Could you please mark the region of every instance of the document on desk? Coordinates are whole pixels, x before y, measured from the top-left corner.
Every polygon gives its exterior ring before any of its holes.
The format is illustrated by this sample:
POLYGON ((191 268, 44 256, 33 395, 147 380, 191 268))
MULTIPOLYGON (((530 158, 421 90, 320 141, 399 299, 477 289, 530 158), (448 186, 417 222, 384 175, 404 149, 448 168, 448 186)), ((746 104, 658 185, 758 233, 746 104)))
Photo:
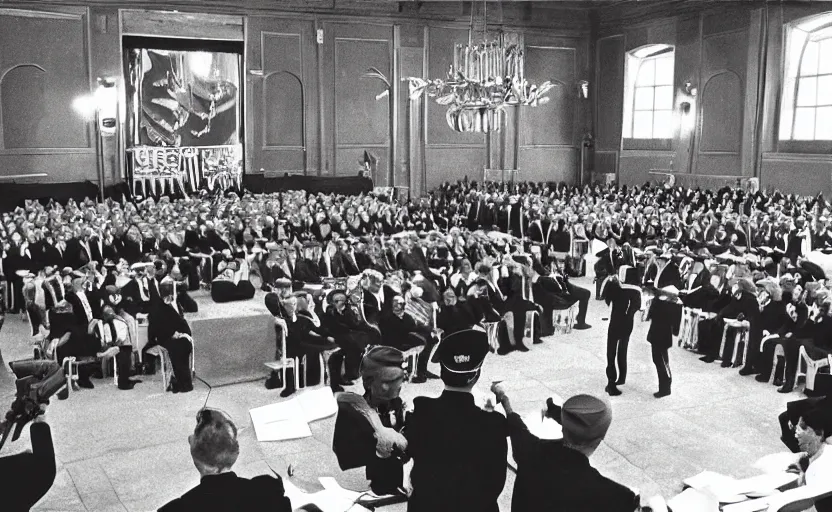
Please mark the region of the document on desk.
POLYGON ((294 399, 287 401, 256 408, 249 411, 258 441, 279 441, 311 437, 312 433, 305 418, 305 414, 298 400, 294 399))
POLYGON ((258 441, 278 441, 310 437, 312 434, 308 423, 329 417, 337 413, 338 407, 331 389, 327 387, 303 392, 289 400, 249 410, 258 441))
POLYGON ((719 512, 719 503, 715 498, 695 489, 691 487, 683 491, 672 499, 668 500, 667 505, 673 512, 719 512))

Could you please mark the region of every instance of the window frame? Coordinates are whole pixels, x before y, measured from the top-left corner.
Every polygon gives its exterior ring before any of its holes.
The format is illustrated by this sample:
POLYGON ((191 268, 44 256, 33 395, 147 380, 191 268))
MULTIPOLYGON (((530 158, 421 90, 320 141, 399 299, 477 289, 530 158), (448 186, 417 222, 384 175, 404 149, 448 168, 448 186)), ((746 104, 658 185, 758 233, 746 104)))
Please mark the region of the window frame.
MULTIPOLYGON (((817 82, 822 77, 832 77, 832 70, 822 73, 820 67, 823 56, 820 51, 821 42, 832 41, 832 11, 795 20, 784 27, 783 70, 781 78, 783 83, 780 101, 779 118, 777 124, 777 151, 787 153, 819 154, 832 153, 832 139, 816 139, 817 117, 815 117, 815 124, 812 128, 812 139, 795 139, 795 134, 798 109, 812 109, 816 116, 819 108, 832 107, 832 103, 820 105, 817 102, 818 89, 816 84, 814 104, 807 106, 797 106, 802 81, 814 78, 817 82), (802 74, 806 50, 810 43, 818 44, 817 68, 813 74, 802 74), (800 37, 797 32, 805 34, 796 63, 790 61, 789 54, 795 37, 800 37), (812 38, 818 32, 827 32, 824 37, 812 38), (788 133, 783 132, 785 123, 788 122, 788 133), (805 28, 808 24, 817 25, 810 29, 805 28)), ((831 52, 828 58, 832 58, 831 52)))
POLYGON ((666 137, 652 137, 655 129, 655 112, 669 112, 672 120, 675 119, 676 93, 676 78, 675 45, 658 43, 641 46, 626 53, 627 65, 625 69, 625 110, 623 114, 622 150, 631 150, 668 151, 672 149, 672 145, 675 135, 671 120, 671 128, 666 137), (663 58, 669 59, 672 64, 673 73, 668 83, 659 83, 655 76, 650 85, 639 85, 639 77, 645 63, 650 61, 657 62, 663 58), (636 117, 636 112, 651 112, 650 138, 634 137, 636 117), (652 89, 653 95, 653 104, 650 110, 636 108, 636 98, 638 89, 652 89), (656 109, 656 90, 662 87, 671 87, 671 105, 669 109, 664 108, 656 109), (637 66, 634 72, 628 70, 629 66, 637 66), (643 57, 636 54, 641 52, 647 52, 643 57))

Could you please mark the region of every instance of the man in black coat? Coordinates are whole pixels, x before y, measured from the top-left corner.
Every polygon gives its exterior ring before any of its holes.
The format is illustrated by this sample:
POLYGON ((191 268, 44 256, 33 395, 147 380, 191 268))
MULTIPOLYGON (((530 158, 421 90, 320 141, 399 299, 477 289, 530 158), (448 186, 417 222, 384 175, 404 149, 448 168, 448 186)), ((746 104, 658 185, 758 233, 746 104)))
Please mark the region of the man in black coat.
POLYGON ((475 405, 471 390, 479 379, 481 367, 489 350, 486 333, 469 330, 448 337, 442 341, 437 352, 445 389, 439 398, 418 397, 414 399, 414 410, 408 417, 405 433, 408 443, 407 453, 414 461, 411 477, 413 490, 408 503, 408 512, 498 512, 497 500, 505 485, 507 460, 507 421, 500 413, 484 411, 475 405))
POLYGON ((50 489, 56 476, 56 466, 54 450, 50 427, 43 420, 43 416, 37 416, 30 427, 31 451, 0 458, 0 479, 3 483, 5 490, 3 497, 3 510, 14 511, 30 510, 50 489))
POLYGON ((201 476, 200 484, 183 495, 160 508, 161 512, 193 511, 200 510, 226 511, 249 510, 253 511, 264 510, 279 512, 292 512, 292 506, 285 494, 282 480, 279 476, 263 475, 250 479, 238 477, 232 470, 240 451, 237 435, 237 427, 229 417, 221 411, 209 408, 202 408, 197 415, 197 424, 192 435, 188 438, 192 459, 201 476))
POLYGON ((508 416, 508 425, 517 472, 512 498, 512 512, 523 512, 537 510, 572 512, 634 512, 639 510, 639 496, 625 486, 606 478, 590 465, 589 458, 601 443, 611 423, 612 417, 611 410, 604 401, 589 395, 577 395, 566 401, 561 409, 549 399, 545 416, 562 424, 563 439, 541 439, 531 433, 521 417, 513 411, 510 401, 501 385, 496 383, 492 389, 508 416))
POLYGON ((602 289, 602 295, 608 305, 612 306, 607 339, 607 366, 606 373, 608 381, 605 391, 612 396, 620 395, 621 391, 616 386, 626 383, 627 367, 627 355, 629 339, 633 328, 634 316, 641 307, 641 289, 633 285, 637 280, 636 270, 632 267, 622 265, 618 276, 611 276, 607 278, 602 289))
POLYGON ((671 394, 671 388, 672 376, 669 364, 668 350, 673 345, 673 336, 678 335, 681 318, 682 305, 678 298, 678 290, 673 285, 656 290, 656 295, 651 304, 649 313, 651 323, 646 340, 651 344, 652 359, 657 371, 659 391, 653 394, 657 399, 671 394))

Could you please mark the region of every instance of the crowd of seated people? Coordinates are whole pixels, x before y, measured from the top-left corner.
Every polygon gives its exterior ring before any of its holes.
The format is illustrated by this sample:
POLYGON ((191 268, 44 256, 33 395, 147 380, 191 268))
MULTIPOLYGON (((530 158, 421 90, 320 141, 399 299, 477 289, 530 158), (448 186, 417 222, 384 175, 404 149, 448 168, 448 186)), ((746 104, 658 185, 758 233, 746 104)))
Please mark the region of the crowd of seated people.
MULTIPOLYGON (((583 328, 590 293, 568 281, 584 272, 583 257, 589 244, 604 247, 596 255, 595 274, 599 283, 625 264, 639 268, 641 283, 649 286, 657 272, 676 272, 686 256, 699 266, 697 287, 681 286, 690 269, 679 273, 679 289, 691 288, 691 307, 716 314, 700 327, 700 349, 711 360, 728 313, 754 320, 748 285, 731 304, 733 283, 726 283, 724 266, 755 252, 757 272, 780 279, 790 269, 812 268, 811 263, 797 258, 832 246, 829 205, 821 198, 805 198, 728 189, 710 191, 646 185, 642 187, 588 186, 580 188, 551 183, 479 184, 466 180, 442 185, 423 198, 401 201, 375 195, 344 196, 294 192, 209 196, 205 193, 182 199, 58 203, 30 201, 13 212, 3 213, 0 237, 3 241, 2 273, 7 281, 8 309, 28 312, 35 333, 52 328, 48 313, 64 300, 72 311, 78 338, 92 339, 90 323, 102 320, 106 286, 117 286, 124 316, 152 315, 162 279, 172 279, 179 313, 195 311, 197 304, 187 293, 205 286, 217 303, 252 298, 256 285, 267 291, 277 291, 279 282, 289 280, 291 290, 299 291, 311 285, 332 288, 332 281, 360 276, 356 303, 362 342, 340 343, 358 348, 389 331, 402 346, 420 344, 430 349, 438 336, 443 307, 463 307, 479 323, 499 323, 498 352, 523 351, 555 329, 553 311, 577 308, 576 328, 583 328), (466 304, 472 296, 483 306, 470 307, 466 304)), ((338 345, 319 289, 306 307, 318 316, 326 342, 338 345)), ((75 340, 61 342, 62 350, 84 358, 99 353, 107 344, 75 340)), ((822 356, 824 343, 804 343, 815 335, 798 331, 800 343, 781 343, 790 354, 798 347, 822 356)), ((749 338, 756 349, 764 330, 774 334, 781 326, 761 329, 755 321, 749 338)), ((744 373, 765 365, 752 349, 744 373)), ((339 354, 333 361, 349 360, 353 380, 356 354, 339 354)), ((427 379, 426 361, 419 360, 416 381, 427 379)), ((67 337, 59 320, 53 340, 67 337)), ((824 311, 822 296, 813 319, 824 311)), ((799 317, 801 296, 795 303, 799 317)))

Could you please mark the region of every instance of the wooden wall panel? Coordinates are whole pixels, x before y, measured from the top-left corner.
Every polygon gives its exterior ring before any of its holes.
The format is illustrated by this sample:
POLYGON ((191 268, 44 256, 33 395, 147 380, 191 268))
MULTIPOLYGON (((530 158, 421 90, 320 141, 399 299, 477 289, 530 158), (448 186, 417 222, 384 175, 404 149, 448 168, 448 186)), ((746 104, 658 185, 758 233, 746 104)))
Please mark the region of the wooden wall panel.
POLYGON ((248 69, 262 70, 262 76, 246 75, 248 86, 246 102, 247 116, 247 130, 246 145, 248 172, 273 171, 290 171, 318 174, 318 146, 309 142, 318 140, 317 125, 317 82, 314 45, 314 28, 311 22, 296 20, 283 20, 268 18, 251 18, 249 22, 247 53, 248 69))
POLYGON ((389 173, 391 166, 391 131, 390 100, 389 96, 377 100, 376 96, 386 89, 380 80, 361 77, 372 67, 382 72, 389 80, 393 80, 393 30, 391 25, 345 24, 332 24, 324 25, 326 41, 324 62, 324 90, 327 97, 325 119, 331 123, 332 159, 333 173, 337 175, 353 175, 357 173, 363 152, 367 150, 378 158, 378 167, 374 180, 378 186, 386 186, 389 182, 389 173))
POLYGON ((670 152, 626 151, 621 153, 619 161, 619 184, 631 186, 636 185, 642 185, 646 182, 654 180, 650 173, 654 170, 670 170, 676 153, 670 152))
POLYGON ((573 48, 538 46, 526 45, 526 77, 533 83, 540 84, 548 80, 557 85, 548 94, 550 100, 547 104, 536 107, 523 108, 521 116, 523 146, 570 146, 574 144, 575 130, 575 105, 577 101, 576 72, 577 49, 573 48))
POLYGON ((760 174, 761 187, 768 190, 779 190, 790 193, 811 196, 816 196, 821 191, 827 198, 832 192, 832 156, 826 155, 806 155, 766 153, 762 156, 761 176, 760 174))
POLYGON ((18 12, 3 10, 0 14, 0 176, 46 173, 47 177, 37 178, 42 182, 98 181, 91 124, 73 109, 73 103, 79 96, 91 94, 90 83, 87 18, 84 11, 46 13, 30 11, 18 12))
POLYGON ((711 77, 703 86, 701 98, 702 112, 702 124, 700 152, 717 152, 739 154, 741 147, 741 142, 743 99, 742 83, 738 75, 729 71, 725 71, 711 77))
POLYGON ((618 150, 621 144, 623 113, 624 57, 624 35, 618 35, 599 39, 596 49, 596 87, 594 93, 596 113, 595 134, 596 146, 597 150, 618 150))
MULTIPOLYGON (((460 28, 429 27, 428 53, 428 78, 446 77, 450 66, 453 64, 453 49, 455 44, 468 42, 468 28, 460 28)), ((454 132, 448 125, 445 116, 447 108, 436 104, 432 99, 427 102, 427 145, 458 145, 469 146, 478 145, 484 147, 485 143, 483 134, 454 132)))

